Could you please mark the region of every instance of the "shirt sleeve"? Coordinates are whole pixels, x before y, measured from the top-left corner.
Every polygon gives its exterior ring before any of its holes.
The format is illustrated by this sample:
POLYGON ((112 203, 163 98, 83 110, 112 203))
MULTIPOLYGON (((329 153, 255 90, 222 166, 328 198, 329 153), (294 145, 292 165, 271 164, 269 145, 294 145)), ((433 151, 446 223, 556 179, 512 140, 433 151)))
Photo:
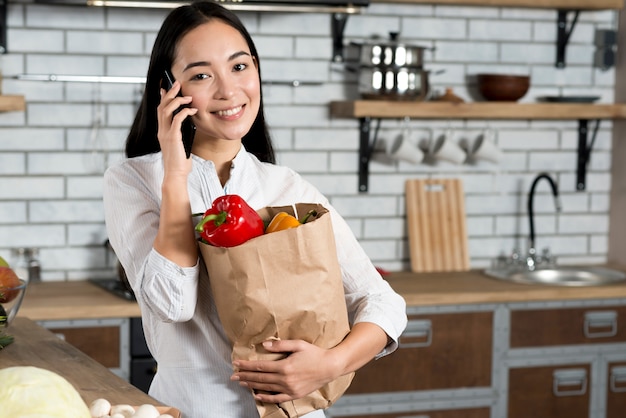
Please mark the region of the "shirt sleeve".
POLYGON ((160 197, 154 190, 160 190, 159 176, 148 176, 130 166, 127 162, 110 167, 104 175, 103 197, 105 212, 105 220, 108 237, 117 257, 124 269, 141 309, 149 309, 163 322, 180 322, 189 320, 193 316, 197 299, 197 287, 199 275, 199 263, 192 267, 181 267, 162 256, 152 247, 158 229, 160 212, 160 197))
POLYGON ((406 303, 404 299, 392 289, 388 282, 383 279, 361 246, 345 221, 334 209, 330 207, 339 260, 342 270, 344 290, 350 323, 368 322, 376 324, 383 329, 389 338, 389 344, 375 357, 378 358, 391 353, 398 348, 398 341, 407 324, 406 303))

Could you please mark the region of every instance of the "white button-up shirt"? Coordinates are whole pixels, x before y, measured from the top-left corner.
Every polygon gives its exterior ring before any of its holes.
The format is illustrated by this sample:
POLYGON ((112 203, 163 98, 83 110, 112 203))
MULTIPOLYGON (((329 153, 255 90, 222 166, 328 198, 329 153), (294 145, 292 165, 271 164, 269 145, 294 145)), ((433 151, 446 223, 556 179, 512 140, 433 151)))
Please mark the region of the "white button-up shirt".
MULTIPOLYGON (((108 236, 118 258, 125 270, 140 307, 147 344, 159 367, 148 393, 165 404, 179 408, 185 418, 248 418, 258 416, 254 400, 249 390, 229 380, 232 373, 231 346, 223 330, 214 305, 206 271, 199 262, 193 267, 183 268, 163 257, 152 248, 159 224, 161 200, 161 186, 164 174, 161 152, 125 160, 110 167, 104 175, 104 193, 105 215, 108 236)), ((405 301, 380 276, 344 220, 317 189, 291 169, 261 162, 242 148, 233 161, 230 178, 225 187, 221 185, 213 163, 193 155, 193 168, 187 180, 192 213, 204 213, 216 198, 227 193, 240 195, 254 210, 269 206, 285 206, 301 202, 318 203, 329 209, 336 241, 350 323, 371 322, 380 326, 393 341, 379 356, 390 353, 397 348, 397 340, 406 325, 405 301)), ((319 410, 306 417, 324 416, 319 410)))

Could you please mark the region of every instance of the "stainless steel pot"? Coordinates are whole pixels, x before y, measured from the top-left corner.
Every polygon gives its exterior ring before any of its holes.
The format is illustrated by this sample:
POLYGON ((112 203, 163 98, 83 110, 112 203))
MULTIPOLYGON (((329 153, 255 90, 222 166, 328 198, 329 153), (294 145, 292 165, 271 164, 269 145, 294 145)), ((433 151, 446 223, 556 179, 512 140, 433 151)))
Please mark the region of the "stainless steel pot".
POLYGON ((405 100, 422 101, 427 100, 430 96, 429 71, 415 68, 398 68, 396 69, 388 67, 361 67, 359 71, 359 92, 364 99, 393 100, 405 100))
POLYGON ((399 32, 390 32, 389 40, 385 41, 372 40, 368 42, 362 43, 353 42, 352 44, 360 47, 359 60, 359 64, 363 66, 383 66, 406 67, 415 67, 422 68, 424 64, 424 51, 429 48, 421 46, 412 46, 400 41, 398 38, 399 32))
POLYGON ((366 99, 397 100, 412 100, 419 101, 428 99, 430 94, 429 71, 424 69, 423 51, 430 48, 419 46, 411 46, 399 41, 397 32, 390 32, 390 40, 381 42, 375 41, 364 43, 351 42, 360 49, 358 54, 359 59, 358 67, 349 65, 350 70, 358 72, 359 76, 358 90, 362 97, 366 99))

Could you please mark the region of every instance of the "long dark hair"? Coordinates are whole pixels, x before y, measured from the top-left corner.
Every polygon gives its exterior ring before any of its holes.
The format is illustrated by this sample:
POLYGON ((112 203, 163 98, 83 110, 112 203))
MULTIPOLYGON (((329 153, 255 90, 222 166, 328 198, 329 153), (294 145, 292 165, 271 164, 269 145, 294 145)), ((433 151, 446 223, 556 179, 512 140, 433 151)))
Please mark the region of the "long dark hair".
MULTIPOLYGON (((198 1, 191 4, 182 6, 175 9, 166 17, 156 38, 153 48, 148 69, 145 88, 141 102, 127 138, 125 151, 127 157, 135 157, 161 151, 157 136, 158 123, 157 118, 157 107, 160 101, 160 90, 161 82, 165 70, 171 70, 177 46, 181 38, 193 29, 213 19, 219 19, 239 31, 246 41, 252 55, 256 60, 260 78, 260 63, 258 53, 251 37, 246 28, 235 14, 227 9, 211 1, 198 1)), ((242 139, 244 147, 262 161, 275 163, 275 156, 264 114, 262 91, 259 112, 250 130, 242 139)))

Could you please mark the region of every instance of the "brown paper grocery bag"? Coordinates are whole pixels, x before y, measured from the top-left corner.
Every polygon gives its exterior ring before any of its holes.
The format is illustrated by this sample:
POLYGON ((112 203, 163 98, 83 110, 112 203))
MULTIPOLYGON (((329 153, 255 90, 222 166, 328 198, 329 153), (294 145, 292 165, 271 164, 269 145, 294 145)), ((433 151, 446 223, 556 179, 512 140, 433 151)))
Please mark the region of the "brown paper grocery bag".
MULTIPOLYGON (((258 211, 267 222, 278 212, 285 211, 300 219, 312 209, 318 213, 313 220, 294 228, 260 236, 236 247, 222 248, 201 243, 200 248, 207 270, 218 314, 228 337, 233 345, 232 359, 278 359, 281 355, 265 351, 261 343, 269 339, 301 339, 324 348, 330 348, 340 343, 349 331, 349 327, 340 268, 337 257, 330 215, 323 205, 300 203, 292 207, 268 207, 258 211)), ((351 373, 335 380, 303 398, 279 404, 256 403, 261 418, 298 417, 314 410, 328 408, 343 394, 350 384, 355 374, 351 373)))

